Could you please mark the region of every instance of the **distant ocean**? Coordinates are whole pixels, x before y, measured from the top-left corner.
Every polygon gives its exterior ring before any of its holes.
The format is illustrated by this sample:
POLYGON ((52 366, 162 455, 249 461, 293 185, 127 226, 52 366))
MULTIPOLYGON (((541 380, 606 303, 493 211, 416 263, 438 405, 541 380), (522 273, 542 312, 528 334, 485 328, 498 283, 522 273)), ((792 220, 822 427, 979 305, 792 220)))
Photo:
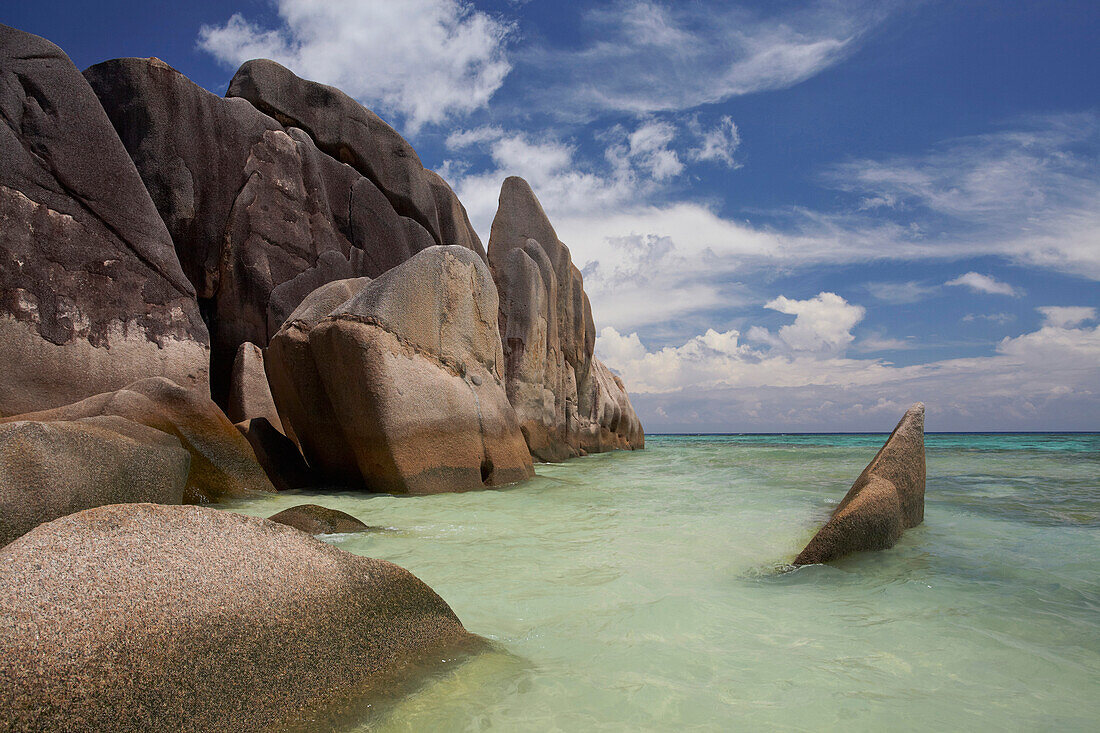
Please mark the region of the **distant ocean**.
POLYGON ((287 494, 225 506, 263 517, 307 500, 343 510, 387 531, 327 538, 348 551, 394 561, 415 573, 446 599, 469 629, 494 641, 494 651, 450 665, 407 697, 364 705, 348 730, 624 731, 829 730, 1096 730, 1100 724, 1100 433, 927 434, 926 520, 890 551, 852 556, 835 564, 782 572, 886 439, 882 434, 648 436, 644 452, 604 454, 538 468, 538 479, 513 489, 409 498, 347 494, 287 494))

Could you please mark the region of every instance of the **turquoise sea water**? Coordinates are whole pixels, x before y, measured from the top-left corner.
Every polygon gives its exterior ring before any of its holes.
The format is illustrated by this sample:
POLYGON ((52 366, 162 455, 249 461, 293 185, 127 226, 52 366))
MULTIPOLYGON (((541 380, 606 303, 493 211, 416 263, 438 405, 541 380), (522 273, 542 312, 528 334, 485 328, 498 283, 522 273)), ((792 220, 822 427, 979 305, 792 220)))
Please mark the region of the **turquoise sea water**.
POLYGON ((808 540, 884 440, 885 435, 650 436, 644 452, 604 454, 537 468, 538 478, 516 488, 416 498, 313 493, 284 494, 225 507, 262 517, 306 501, 340 509, 387 531, 324 538, 351 552, 391 560, 413 571, 449 602, 468 629, 493 641, 493 650, 447 667, 403 698, 364 706, 351 730, 653 731, 802 730, 1095 730, 1100 728, 1100 434, 931 434, 926 437, 928 472, 925 521, 890 551, 852 556, 833 565, 777 572, 808 540))

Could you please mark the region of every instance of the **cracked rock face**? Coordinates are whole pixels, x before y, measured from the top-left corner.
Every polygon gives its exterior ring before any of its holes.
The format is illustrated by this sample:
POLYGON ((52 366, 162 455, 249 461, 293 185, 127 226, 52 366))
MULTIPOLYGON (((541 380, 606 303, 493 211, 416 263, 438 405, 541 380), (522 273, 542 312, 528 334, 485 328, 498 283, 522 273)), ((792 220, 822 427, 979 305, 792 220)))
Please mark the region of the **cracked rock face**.
POLYGON ((395 681, 479 646, 481 640, 467 632, 448 604, 410 572, 388 562, 352 555, 293 528, 267 520, 202 507, 123 504, 86 510, 43 525, 0 550, 0 703, 6 729, 73 731, 259 731, 301 725, 326 706, 347 704, 347 698, 393 686, 395 681))
POLYGON ((462 490, 513 483, 533 476, 531 460, 502 381, 503 357, 496 323, 497 297, 488 268, 472 250, 455 246, 430 248, 370 282, 333 283, 310 296, 273 339, 266 358, 274 396, 281 414, 289 420, 312 467, 325 471, 331 481, 376 491, 420 494, 462 490), (292 416, 306 414, 301 424, 292 416))
POLYGON ((0 414, 15 414, 58 406, 150 376, 162 375, 191 388, 207 390, 209 339, 192 287, 179 266, 170 237, 133 164, 89 85, 62 51, 44 39, 0 25, 0 287, 0 414))
POLYGON ((211 334, 211 387, 216 402, 227 407, 234 356, 244 341, 263 347, 305 296, 326 282, 360 276, 377 276, 437 241, 416 219, 403 215, 374 183, 355 168, 319 149, 312 138, 298 126, 287 126, 240 98, 222 98, 206 91, 159 60, 130 58, 107 61, 84 72, 129 152, 169 230, 184 271, 194 286, 211 334))
POLYGON ((542 461, 556 461, 590 452, 644 448, 644 433, 621 381, 593 356, 595 330, 590 305, 584 290, 580 271, 572 262, 568 248, 561 243, 533 191, 524 179, 510 176, 503 184, 489 243, 488 258, 499 293, 499 325, 503 347, 508 398, 516 411, 531 453, 542 461))
POLYGON ((926 471, 924 443, 924 404, 916 402, 904 415, 884 445, 860 475, 827 522, 794 561, 795 565, 825 563, 855 552, 887 549, 895 545, 904 530, 917 526, 923 521, 926 471))

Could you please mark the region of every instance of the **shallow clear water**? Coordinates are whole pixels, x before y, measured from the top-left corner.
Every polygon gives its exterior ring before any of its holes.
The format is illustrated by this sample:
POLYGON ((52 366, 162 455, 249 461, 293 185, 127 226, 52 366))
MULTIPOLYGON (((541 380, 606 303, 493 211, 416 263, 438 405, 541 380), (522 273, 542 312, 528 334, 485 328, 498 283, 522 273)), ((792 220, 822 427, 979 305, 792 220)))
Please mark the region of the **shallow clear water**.
POLYGON ((639 730, 1094 730, 1100 727, 1100 435, 954 435, 927 435, 926 519, 890 551, 853 556, 833 565, 774 572, 798 552, 882 443, 884 435, 651 436, 644 452, 606 454, 538 468, 538 478, 513 489, 411 498, 301 493, 243 502, 226 508, 263 517, 305 501, 337 508, 390 531, 325 538, 351 552, 391 560, 413 571, 447 600, 470 630, 495 641, 495 650, 450 667, 396 703, 365 709, 361 727, 382 730, 630 731, 639 730))

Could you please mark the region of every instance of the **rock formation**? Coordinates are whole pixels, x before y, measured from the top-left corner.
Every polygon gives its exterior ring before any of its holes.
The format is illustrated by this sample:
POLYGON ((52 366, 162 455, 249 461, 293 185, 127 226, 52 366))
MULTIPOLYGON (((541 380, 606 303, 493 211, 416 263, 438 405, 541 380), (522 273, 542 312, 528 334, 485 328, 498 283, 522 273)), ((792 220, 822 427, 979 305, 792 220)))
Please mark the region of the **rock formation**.
POLYGON ((139 502, 181 504, 191 458, 174 436, 120 417, 104 416, 65 422, 16 421, 0 424, 0 547, 43 523, 85 509, 109 504, 139 502))
POLYGON ((263 353, 261 349, 251 342, 244 342, 240 346, 233 364, 230 383, 230 389, 226 413, 231 422, 238 423, 255 418, 265 418, 276 430, 283 430, 271 393, 265 369, 263 353))
POLYGON ((258 462, 277 491, 314 487, 318 485, 316 478, 308 467, 300 450, 294 442, 275 427, 265 417, 257 417, 234 424, 249 443, 258 462))
POLYGON ((827 522, 794 561, 795 565, 824 563, 854 552, 887 549, 895 544, 904 530, 919 525, 923 520, 926 470, 924 444, 924 405, 916 402, 904 415, 884 445, 860 475, 827 522))
POLYGON ((485 256, 480 240, 470 225, 464 208, 445 181, 433 172, 425 170, 415 150, 392 127, 339 89, 300 78, 274 61, 261 59, 249 61, 242 65, 230 83, 226 96, 243 98, 287 126, 304 130, 324 152, 356 169, 383 193, 398 213, 415 221, 427 230, 436 244, 463 246, 485 256))
POLYGON ((435 493, 511 483, 533 476, 531 461, 503 387, 501 345, 496 323, 497 297, 488 269, 478 255, 463 247, 432 247, 368 283, 336 284, 315 292, 275 336, 268 354, 273 393, 283 416, 297 415, 295 404, 316 407, 306 425, 289 418, 311 466, 325 471, 336 482, 394 493, 435 493))
POLYGON ((191 286, 180 267, 170 237, 133 164, 88 83, 60 48, 36 36, 0 25, 0 231, 0 413, 16 414, 59 406, 158 374, 190 387, 207 390, 209 338, 191 286))
MULTIPOLYGON (((397 208, 363 173, 322 151, 299 125, 285 127, 244 99, 216 97, 157 59, 129 58, 103 62, 84 72, 126 146, 171 233, 181 264, 194 285, 212 334, 211 378, 214 400, 226 406, 232 364, 240 344, 249 341, 262 347, 309 292, 331 280, 378 275, 439 240, 419 223, 426 218, 411 207, 397 208)), ((303 94, 323 87, 293 77, 303 94)), ((429 185, 420 204, 436 211, 429 185)), ((313 97, 301 98, 302 114, 308 119, 313 97)), ((412 151, 393 130, 391 145, 412 151)), ((268 62, 277 78, 291 73, 268 62)), ((373 115, 348 99, 362 117, 373 115)))
POLYGON ((525 438, 534 457, 552 462, 592 451, 644 448, 644 433, 621 383, 593 355, 595 331, 590 305, 584 292, 581 273, 573 263, 568 248, 561 243, 533 191, 524 179, 510 176, 503 184, 487 253, 500 296, 499 322, 506 366, 505 371, 509 399, 518 415, 525 438))
POLYGON ((347 513, 313 504, 304 504, 281 511, 269 517, 270 521, 290 526, 312 535, 340 533, 352 533, 365 531, 372 528, 347 513))
POLYGON ((299 721, 337 697, 360 694, 398 674, 479 644, 441 598, 413 575, 392 563, 352 555, 294 529, 270 521, 200 507, 129 504, 90 509, 43 525, 0 550, 0 705, 6 730, 127 731, 174 730, 231 731, 267 730, 299 721))
POLYGON ((274 489, 264 473, 247 441, 209 398, 193 390, 186 389, 165 378, 148 378, 116 391, 93 396, 76 403, 48 410, 0 419, 0 424, 20 420, 44 422, 74 421, 90 417, 115 415, 175 436, 192 457, 184 500, 203 503, 225 497, 241 497, 274 489))

